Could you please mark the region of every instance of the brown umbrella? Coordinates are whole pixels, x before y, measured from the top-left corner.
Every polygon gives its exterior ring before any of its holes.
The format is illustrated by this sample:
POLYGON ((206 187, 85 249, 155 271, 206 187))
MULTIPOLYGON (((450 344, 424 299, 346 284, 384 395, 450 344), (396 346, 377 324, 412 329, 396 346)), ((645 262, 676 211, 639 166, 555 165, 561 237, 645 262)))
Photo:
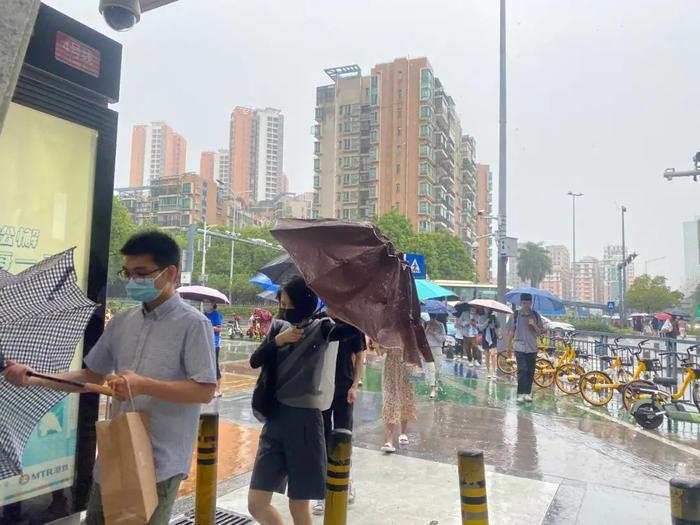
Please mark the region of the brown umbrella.
POLYGON ((283 219, 271 233, 291 256, 309 286, 332 310, 335 315, 360 329, 380 345, 387 348, 404 348, 404 361, 419 364, 421 354, 426 361, 433 361, 420 319, 420 305, 410 268, 393 246, 376 227, 370 224, 327 219, 317 220, 283 219))

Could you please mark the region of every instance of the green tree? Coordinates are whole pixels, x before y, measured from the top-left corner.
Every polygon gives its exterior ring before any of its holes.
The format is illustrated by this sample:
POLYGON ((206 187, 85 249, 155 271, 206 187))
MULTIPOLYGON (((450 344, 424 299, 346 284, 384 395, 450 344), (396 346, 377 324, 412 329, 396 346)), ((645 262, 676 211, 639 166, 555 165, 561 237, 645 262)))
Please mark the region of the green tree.
POLYGON ((659 312, 678 305, 683 297, 682 293, 678 291, 672 291, 670 287, 666 284, 666 278, 662 276, 656 276, 642 275, 633 282, 626 294, 626 298, 627 306, 640 312, 653 313, 659 312))
POLYGON ((446 231, 423 233, 415 233, 408 219, 395 210, 391 211, 374 221, 379 228, 383 235, 389 239, 399 251, 406 253, 419 253, 424 255, 429 278, 436 279, 475 280, 475 268, 470 251, 458 237, 446 231))
POLYGON ((541 243, 528 242, 525 246, 519 250, 517 269, 518 274, 521 279, 525 281, 529 281, 532 287, 538 287, 545 277, 552 269, 552 264, 548 253, 541 243))
POLYGON ((108 276, 108 296, 125 296, 125 291, 123 285, 117 275, 122 266, 122 257, 120 253, 121 248, 136 229, 127 209, 118 197, 114 195, 113 199, 109 251, 108 276))
POLYGON ((692 309, 692 315, 696 317, 700 317, 700 282, 698 282, 692 294, 688 297, 690 301, 692 309))

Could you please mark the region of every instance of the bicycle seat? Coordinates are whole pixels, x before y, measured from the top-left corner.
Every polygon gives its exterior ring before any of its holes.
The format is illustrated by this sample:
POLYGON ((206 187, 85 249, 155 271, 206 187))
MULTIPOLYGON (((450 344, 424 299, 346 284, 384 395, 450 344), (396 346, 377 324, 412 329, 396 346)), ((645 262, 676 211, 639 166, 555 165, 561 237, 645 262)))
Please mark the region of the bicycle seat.
POLYGON ((640 359, 640 361, 644 363, 646 367, 647 371, 659 371, 663 369, 662 365, 659 359, 657 358, 651 358, 649 359, 640 359))
POLYGON ((576 354, 576 358, 585 359, 587 359, 591 357, 590 354, 581 353, 577 351, 576 354))
POLYGON ((657 376, 653 378, 653 382, 656 384, 663 386, 676 386, 678 382, 677 378, 675 377, 669 377, 657 376))
POLYGON ((606 362, 607 363, 613 360, 614 358, 614 356, 599 356, 600 361, 606 362))

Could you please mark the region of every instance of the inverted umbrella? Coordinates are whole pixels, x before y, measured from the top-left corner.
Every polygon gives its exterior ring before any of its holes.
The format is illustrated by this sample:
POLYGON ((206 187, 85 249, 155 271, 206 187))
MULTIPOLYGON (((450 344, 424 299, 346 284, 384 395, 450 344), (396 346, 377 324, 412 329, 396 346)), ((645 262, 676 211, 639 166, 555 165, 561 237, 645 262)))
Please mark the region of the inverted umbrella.
MULTIPOLYGON (((42 374, 50 374, 67 370, 74 356, 76 348, 97 305, 86 298, 78 286, 71 249, 51 257, 14 276, 0 269, 0 351, 6 359, 25 364, 42 374)), ((33 430, 41 418, 67 394, 39 387, 16 387, 6 382, 3 377, 0 381, 0 480, 20 474, 24 448, 33 430)))
POLYGON ((505 300, 516 306, 520 306, 520 297, 522 293, 528 293, 532 295, 532 308, 539 313, 553 315, 561 315, 566 313, 564 306, 560 298, 546 290, 536 288, 525 287, 513 289, 505 294, 505 300))
POLYGON ((435 299, 442 298, 454 298, 458 297, 454 292, 425 279, 415 279, 415 285, 419 300, 435 299))
POLYGON ((266 291, 275 292, 280 289, 280 285, 273 283, 269 276, 262 273, 259 273, 249 280, 250 283, 260 287, 266 291))
POLYGON ((296 219, 282 219, 271 234, 284 246, 309 286, 324 301, 337 317, 353 325, 368 335, 381 346, 388 348, 403 348, 405 361, 420 364, 420 354, 427 361, 433 360, 420 320, 419 302, 411 271, 401 256, 375 226, 370 224, 326 219, 313 221, 296 219))
POLYGON ((293 277, 301 275, 301 273, 288 253, 284 253, 274 258, 259 269, 259 272, 269 277, 272 283, 278 284, 282 284, 293 277))
POLYGON ((191 286, 183 286, 177 289, 177 291, 182 298, 195 301, 209 302, 219 304, 230 304, 229 299, 222 293, 215 289, 205 286, 193 285, 191 286))

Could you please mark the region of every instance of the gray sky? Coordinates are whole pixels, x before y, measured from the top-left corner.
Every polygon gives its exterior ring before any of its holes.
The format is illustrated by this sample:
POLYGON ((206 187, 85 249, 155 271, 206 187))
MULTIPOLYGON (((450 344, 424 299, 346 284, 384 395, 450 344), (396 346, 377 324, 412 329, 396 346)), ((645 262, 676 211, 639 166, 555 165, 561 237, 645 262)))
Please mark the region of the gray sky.
MULTIPOLYGON (((698 120, 697 97, 700 74, 697 58, 698 3, 694 0, 619 0, 615 2, 568 0, 510 0, 508 16, 508 96, 509 112, 508 233, 522 240, 571 245, 571 204, 568 189, 584 193, 577 206, 577 255, 602 257, 602 246, 620 242, 620 204, 627 205, 627 244, 639 253, 636 271, 642 274, 645 260, 663 256, 667 259, 649 264, 649 273, 668 275, 673 286, 680 286, 683 269, 682 222, 700 214, 700 184, 688 180, 664 181, 659 174, 667 167, 688 168, 700 142, 692 124, 698 120)), ((128 33, 111 32, 97 12, 97 0, 46 0, 49 4, 124 43, 118 146, 117 185, 128 182, 130 135, 133 124, 165 119, 188 140, 188 168, 198 170, 200 151, 227 145, 229 114, 235 105, 280 107, 285 114, 285 169, 294 192, 312 189, 312 127, 316 86, 329 82, 322 68, 357 63, 367 72, 372 65, 401 56, 427 56, 458 107, 464 131, 476 136, 478 161, 490 164, 497 180, 498 140, 498 3, 494 0, 353 0, 278 0, 247 2, 228 0, 184 0, 144 15, 140 23, 128 33)))

